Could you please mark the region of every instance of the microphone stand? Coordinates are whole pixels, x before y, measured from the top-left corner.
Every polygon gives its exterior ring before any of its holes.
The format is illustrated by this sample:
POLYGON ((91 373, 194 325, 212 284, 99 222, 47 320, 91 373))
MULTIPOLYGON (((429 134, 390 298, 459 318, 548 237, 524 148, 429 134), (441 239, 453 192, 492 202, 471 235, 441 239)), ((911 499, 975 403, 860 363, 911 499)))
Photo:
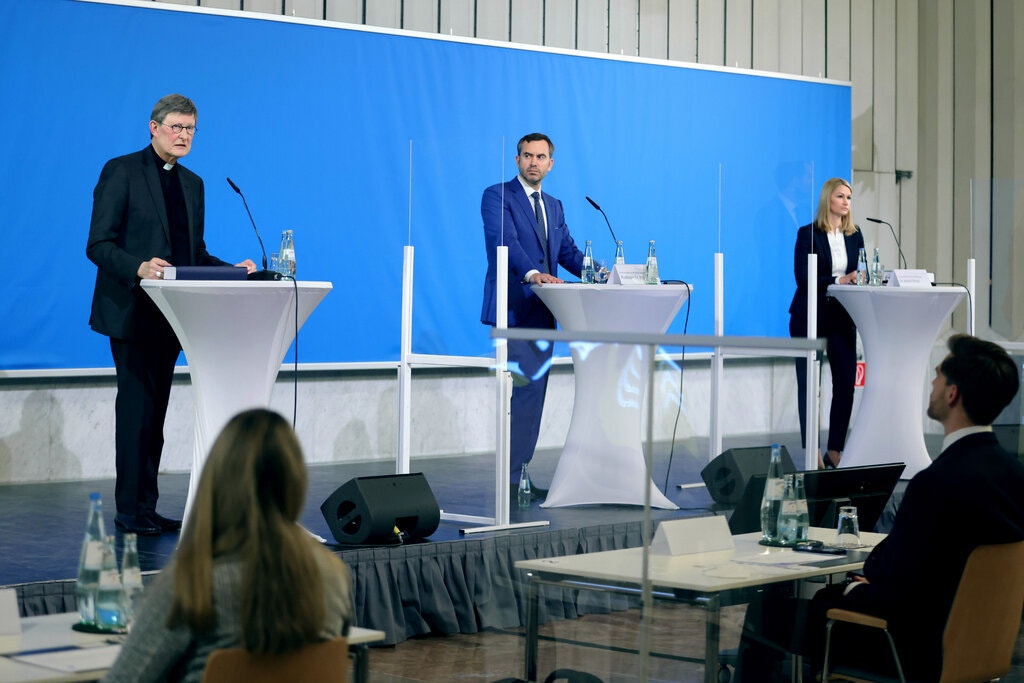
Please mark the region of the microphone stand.
POLYGON ((279 272, 268 270, 267 265, 267 255, 262 240, 243 194, 236 184, 229 178, 225 178, 234 191, 241 197, 253 228, 259 242, 262 254, 262 269, 248 274, 247 279, 253 281, 276 281, 282 279, 279 272))
POLYGON ((908 266, 905 257, 902 251, 901 245, 892 225, 888 222, 880 219, 867 217, 867 220, 872 222, 884 224, 888 226, 893 236, 899 252, 899 256, 902 261, 905 270, 908 266))
POLYGON ((608 218, 605 213, 597 203, 588 196, 585 196, 586 200, 596 209, 601 213, 605 220, 614 242, 616 247, 616 249, 618 245, 618 241, 613 231, 608 218))

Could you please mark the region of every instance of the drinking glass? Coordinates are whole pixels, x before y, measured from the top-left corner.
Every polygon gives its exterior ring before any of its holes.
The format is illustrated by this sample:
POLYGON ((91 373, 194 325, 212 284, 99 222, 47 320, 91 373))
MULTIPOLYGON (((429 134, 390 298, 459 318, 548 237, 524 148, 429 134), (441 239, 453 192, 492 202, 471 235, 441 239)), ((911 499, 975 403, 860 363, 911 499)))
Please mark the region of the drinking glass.
POLYGON ((269 270, 273 272, 280 272, 279 267, 279 256, 278 252, 271 253, 270 261, 269 270))
POLYGON ((857 508, 854 506, 843 506, 839 508, 836 541, 834 545, 841 548, 854 548, 861 547, 857 508))

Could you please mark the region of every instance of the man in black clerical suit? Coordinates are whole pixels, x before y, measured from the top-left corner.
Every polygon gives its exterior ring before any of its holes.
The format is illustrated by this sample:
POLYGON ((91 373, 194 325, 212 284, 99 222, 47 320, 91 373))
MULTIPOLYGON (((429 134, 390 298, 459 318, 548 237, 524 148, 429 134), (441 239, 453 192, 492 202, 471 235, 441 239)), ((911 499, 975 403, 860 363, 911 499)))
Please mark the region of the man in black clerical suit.
MULTIPOLYGON (((201 178, 176 162, 189 153, 196 130, 197 110, 191 99, 174 94, 161 98, 153 108, 149 124, 150 144, 140 151, 109 160, 103 168, 96 186, 86 255, 98 267, 89 323, 93 330, 109 337, 118 386, 115 404, 116 434, 115 526, 119 530, 148 536, 180 529, 181 522, 156 513, 158 493, 157 478, 163 443, 163 428, 174 369, 181 347, 173 331, 139 283, 143 278, 160 279, 166 266, 228 265, 207 252, 204 240, 204 186, 201 178)), ((256 265, 248 259, 241 263, 252 273, 256 265)))
MULTIPOLYGON (((887 618, 908 679, 937 681, 942 662, 942 633, 968 556, 979 545, 1024 541, 1024 467, 1016 456, 1002 449, 992 431, 991 424, 1016 393, 1020 382, 1016 365, 1001 346, 966 335, 955 335, 948 340, 949 353, 936 368, 926 414, 944 426, 943 450, 930 466, 918 473, 909 483, 887 538, 873 549, 865 563, 861 579, 819 590, 810 604, 805 652, 820 661, 824 638, 825 613, 829 607, 841 607, 887 618)), ((758 631, 774 631, 772 606, 767 603, 753 608, 745 626, 737 674, 747 681, 772 680, 769 671, 781 654, 759 643, 758 631)), ((892 665, 887 647, 877 647, 871 629, 837 628, 832 637, 840 661, 854 657, 859 665, 885 667, 892 665)), ((790 611, 782 605, 776 615, 790 611)))

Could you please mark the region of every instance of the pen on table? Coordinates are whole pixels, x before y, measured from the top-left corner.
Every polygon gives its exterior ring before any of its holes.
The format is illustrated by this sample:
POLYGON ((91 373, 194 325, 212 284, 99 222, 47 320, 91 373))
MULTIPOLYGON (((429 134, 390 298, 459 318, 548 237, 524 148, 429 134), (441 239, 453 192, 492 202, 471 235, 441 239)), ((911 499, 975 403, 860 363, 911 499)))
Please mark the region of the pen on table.
POLYGON ((66 646, 61 646, 31 650, 20 651, 3 655, 9 657, 16 657, 50 653, 70 650, 79 649, 77 645, 64 645, 66 646))

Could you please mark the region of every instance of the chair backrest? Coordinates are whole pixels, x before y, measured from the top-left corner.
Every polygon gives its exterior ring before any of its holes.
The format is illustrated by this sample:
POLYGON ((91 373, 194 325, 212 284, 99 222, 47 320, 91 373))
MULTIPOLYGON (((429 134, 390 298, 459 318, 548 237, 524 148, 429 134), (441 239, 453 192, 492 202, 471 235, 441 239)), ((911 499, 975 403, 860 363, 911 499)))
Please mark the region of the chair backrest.
POLYGON ((943 639, 943 665, 940 683, 963 683, 990 680, 1004 676, 1009 670, 1024 607, 1024 541, 1014 543, 979 546, 969 555, 947 622, 943 639))
POLYGON ((339 637, 330 640, 307 645, 297 651, 281 655, 254 655, 243 649, 226 649, 214 650, 208 658, 202 679, 202 683, 278 683, 286 681, 302 681, 306 683, 346 683, 349 669, 347 638, 339 637))

